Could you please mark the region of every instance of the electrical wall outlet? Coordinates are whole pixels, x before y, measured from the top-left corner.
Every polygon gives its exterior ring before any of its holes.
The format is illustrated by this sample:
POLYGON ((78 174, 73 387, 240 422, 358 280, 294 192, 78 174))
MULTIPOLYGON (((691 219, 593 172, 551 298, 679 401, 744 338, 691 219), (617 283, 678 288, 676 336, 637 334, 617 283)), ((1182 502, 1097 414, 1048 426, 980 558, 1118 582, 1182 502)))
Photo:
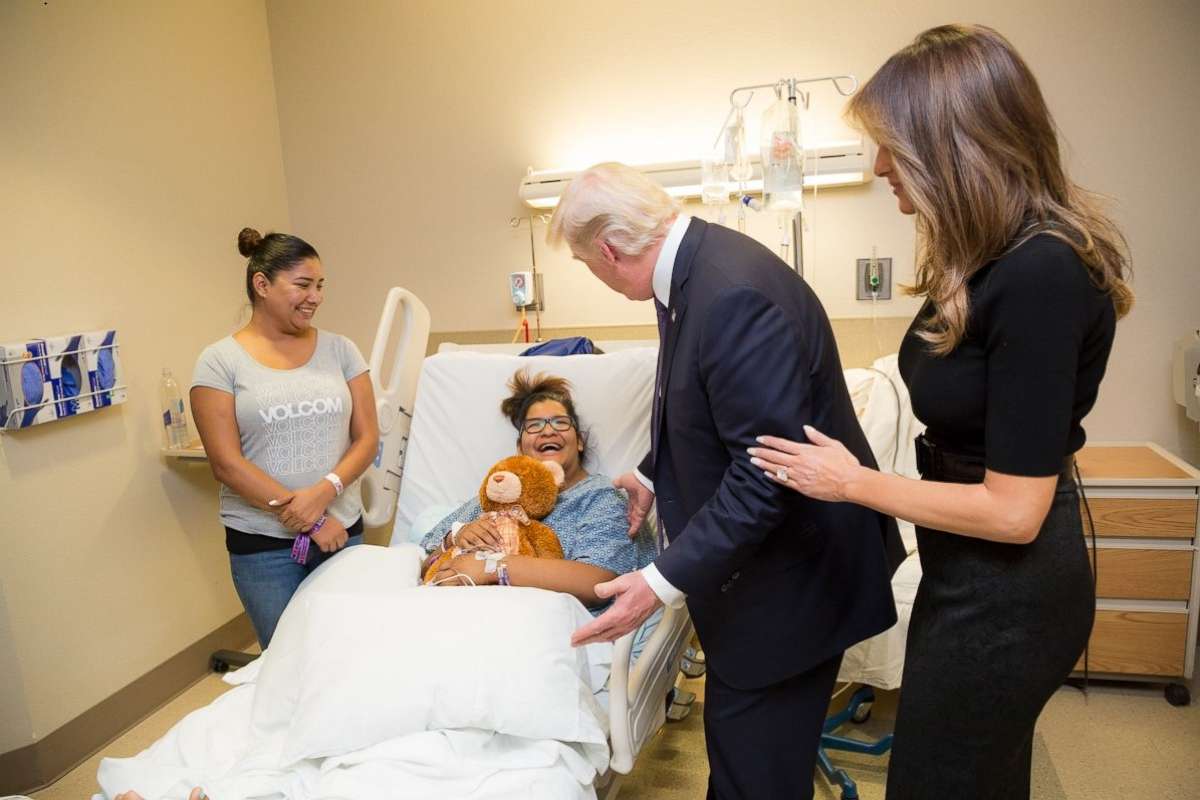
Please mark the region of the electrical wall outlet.
POLYGON ((892 258, 861 258, 856 260, 856 296, 858 300, 890 300, 892 293, 892 258))

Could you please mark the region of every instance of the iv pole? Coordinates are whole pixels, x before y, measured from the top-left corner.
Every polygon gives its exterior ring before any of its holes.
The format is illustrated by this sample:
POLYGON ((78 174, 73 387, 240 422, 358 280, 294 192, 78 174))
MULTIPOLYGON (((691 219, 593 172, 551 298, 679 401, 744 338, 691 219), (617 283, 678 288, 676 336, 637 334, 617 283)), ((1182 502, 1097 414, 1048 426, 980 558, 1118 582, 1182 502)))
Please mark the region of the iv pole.
MULTIPOLYGON (((732 90, 729 95, 730 109, 713 144, 714 149, 718 146, 735 112, 746 108, 752 99, 755 90, 770 88, 780 92, 786 88, 788 101, 798 106, 802 103, 803 110, 808 111, 812 93, 797 90, 798 85, 829 81, 841 96, 848 97, 858 90, 858 81, 852 74, 809 78, 784 78, 772 83, 741 86, 732 90), (739 104, 738 94, 749 91, 749 96, 739 104), (848 83, 848 89, 841 86, 843 81, 848 83)), ((798 211, 792 218, 792 266, 799 276, 804 277, 802 235, 802 211, 798 211)))

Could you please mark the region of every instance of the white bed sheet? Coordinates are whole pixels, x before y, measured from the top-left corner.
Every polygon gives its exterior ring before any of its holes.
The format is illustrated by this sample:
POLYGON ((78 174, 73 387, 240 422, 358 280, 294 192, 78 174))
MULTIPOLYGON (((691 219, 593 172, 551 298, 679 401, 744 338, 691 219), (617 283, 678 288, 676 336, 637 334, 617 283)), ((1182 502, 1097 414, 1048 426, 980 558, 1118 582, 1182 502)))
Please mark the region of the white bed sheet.
MULTIPOLYGON (((847 383, 855 409, 881 470, 913 478, 919 478, 916 468, 914 439, 924 428, 912 412, 909 394, 898 370, 897 354, 878 359, 869 369, 846 369, 847 383)), ((847 650, 837 680, 861 683, 884 689, 895 689, 901 684, 907 635, 913 603, 921 575, 914 525, 900 519, 898 523, 908 557, 898 569, 891 582, 899 621, 892 628, 847 650)))
POLYGON ((487 615, 498 606, 481 591, 418 587, 419 550, 410 545, 406 548, 356 547, 322 565, 299 589, 281 620, 271 647, 251 666, 225 677, 235 688, 178 722, 163 738, 135 757, 102 760, 97 777, 105 799, 132 788, 151 800, 182 800, 198 784, 215 800, 363 800, 429 798, 569 800, 595 797, 594 780, 608 767, 607 718, 592 693, 606 682, 613 646, 568 647, 569 632, 591 617, 574 598, 532 589, 503 591, 503 613, 487 615), (445 639, 456 631, 482 648, 477 654, 435 644, 434 633, 445 639), (463 721, 454 729, 421 730, 421 719, 455 718, 463 721), (532 730, 569 730, 565 741, 534 736, 532 730), (438 625, 442 605, 461 626, 438 625), (508 735, 480 728, 493 718, 508 735), (552 688, 557 703, 540 702, 552 688))
POLYGON ((185 800, 194 785, 203 785, 212 800, 443 800, 457 798, 476 800, 508 800, 518 796, 535 800, 571 800, 596 797, 591 784, 598 767, 581 746, 554 741, 536 741, 478 730, 429 731, 392 738, 371 747, 338 756, 300 761, 285 768, 278 767, 278 741, 255 741, 250 734, 256 686, 253 682, 237 685, 209 705, 189 714, 151 747, 131 759, 102 759, 97 778, 103 792, 92 800, 106 800, 131 787, 156 800, 185 800))
POLYGON ((839 681, 865 684, 882 689, 894 689, 900 686, 903 672, 906 641, 913 603, 921 575, 919 556, 914 551, 901 565, 893 577, 892 584, 898 618, 898 622, 890 629, 858 644, 846 651, 838 676, 839 681))

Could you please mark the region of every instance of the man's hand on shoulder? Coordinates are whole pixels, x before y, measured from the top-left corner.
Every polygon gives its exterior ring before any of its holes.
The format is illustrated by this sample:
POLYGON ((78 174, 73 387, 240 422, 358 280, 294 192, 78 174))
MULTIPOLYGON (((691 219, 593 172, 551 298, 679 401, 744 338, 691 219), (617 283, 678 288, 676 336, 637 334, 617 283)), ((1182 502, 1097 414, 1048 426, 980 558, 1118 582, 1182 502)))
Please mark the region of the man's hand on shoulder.
POLYGON ((624 490, 628 496, 629 502, 627 512, 627 519, 629 523, 628 535, 631 539, 636 537, 654 501, 654 493, 643 484, 633 472, 629 472, 620 476, 613 481, 614 487, 624 490))

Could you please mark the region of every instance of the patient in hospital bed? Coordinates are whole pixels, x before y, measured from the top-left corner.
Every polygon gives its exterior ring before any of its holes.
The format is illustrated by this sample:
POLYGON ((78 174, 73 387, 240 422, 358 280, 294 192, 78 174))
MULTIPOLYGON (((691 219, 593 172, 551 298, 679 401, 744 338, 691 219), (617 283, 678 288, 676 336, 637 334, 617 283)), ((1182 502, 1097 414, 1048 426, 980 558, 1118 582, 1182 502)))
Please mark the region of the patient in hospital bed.
MULTIPOLYGON (((517 452, 544 461, 553 460, 563 468, 565 479, 555 508, 543 521, 556 532, 564 551, 564 560, 509 555, 505 560, 510 585, 542 588, 572 594, 594 614, 602 611, 606 603, 595 595, 594 586, 649 564, 656 555, 652 538, 645 528, 632 541, 627 535, 626 498, 612 486, 610 478, 586 472, 587 434, 580 424, 567 380, 544 374, 532 375, 522 369, 509 382, 510 395, 502 402, 500 411, 515 427, 517 452)), ((482 515, 479 499, 475 496, 441 521, 420 542, 432 559, 455 546, 464 550, 503 550, 501 536, 495 520, 482 515)), ((434 579, 440 585, 484 585, 498 582, 497 572, 486 572, 485 562, 469 551, 447 562, 434 579)))

